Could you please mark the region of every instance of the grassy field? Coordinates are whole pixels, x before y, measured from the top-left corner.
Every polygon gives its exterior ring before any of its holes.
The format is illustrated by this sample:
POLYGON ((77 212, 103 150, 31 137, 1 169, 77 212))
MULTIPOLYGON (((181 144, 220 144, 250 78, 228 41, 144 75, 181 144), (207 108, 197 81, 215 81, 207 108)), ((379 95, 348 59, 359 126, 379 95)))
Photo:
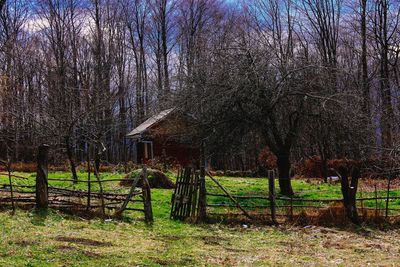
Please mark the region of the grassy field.
MULTIPOLYGON (((122 221, 93 219, 87 220, 74 216, 67 215, 51 210, 47 213, 17 210, 16 215, 6 210, 0 213, 1 236, 0 243, 0 266, 221 266, 294 266, 298 265, 311 266, 396 266, 400 265, 400 230, 392 230, 382 231, 365 227, 359 228, 340 229, 308 226, 304 227, 284 226, 275 227, 246 224, 233 225, 215 224, 195 225, 169 220, 170 203, 172 191, 164 189, 152 189, 152 197, 155 222, 149 226, 142 221, 142 214, 128 212, 122 221)), ((267 183, 265 179, 223 177, 218 180, 236 194, 266 194, 267 183)), ((317 198, 322 197, 315 192, 328 190, 332 194, 326 197, 340 197, 340 188, 336 185, 319 185, 307 183, 303 180, 295 180, 293 184, 298 195, 317 198)), ((34 174, 21 174, 31 178, 26 180, 18 180, 18 183, 31 184, 34 174)), ((66 178, 66 173, 51 173, 50 178, 66 178)), ((116 183, 109 186, 108 190, 124 191, 116 183)), ((103 174, 103 178, 108 177, 122 177, 122 174, 103 174)), ((75 186, 64 182, 55 182, 60 186, 75 186)), ((80 178, 85 180, 86 174, 80 173, 80 178)), ((208 191, 215 190, 212 185, 208 185, 208 191)), ((6 177, 0 177, 2 183, 6 182, 6 177)), ((74 187, 85 189, 83 184, 74 187)))
MULTIPOLYGON (((293 199, 298 200, 293 203, 299 206, 305 205, 326 206, 330 203, 322 202, 312 202, 300 201, 301 199, 310 200, 321 200, 342 199, 341 187, 339 183, 332 184, 328 183, 322 183, 322 180, 312 179, 293 179, 292 184, 295 195, 293 199)), ((250 195, 255 196, 268 196, 268 179, 256 178, 216 177, 221 184, 233 195, 242 196, 250 195)), ((365 181, 361 180, 357 197, 373 197, 376 196, 370 181, 365 181)), ((240 199, 239 203, 245 206, 253 206, 257 205, 264 206, 269 206, 269 201, 262 199, 240 199)), ((383 209, 387 206, 384 198, 377 201, 372 200, 363 201, 362 205, 366 208, 375 208, 377 205, 379 209, 383 209)), ((389 209, 399 209, 399 211, 392 210, 388 213, 391 215, 400 215, 400 203, 400 199, 392 199, 389 203, 389 209)), ((207 199, 209 203, 231 203, 228 198, 216 196, 212 196, 207 199)), ((207 179, 207 192, 217 193, 221 194, 222 192, 215 184, 207 179)), ((381 180, 377 192, 378 197, 386 198, 387 194, 384 183, 381 180)), ((400 197, 400 189, 393 187, 389 194, 392 197, 400 197)), ((233 210, 226 208, 212 208, 219 212, 225 212, 233 210)), ((278 201, 277 202, 278 207, 282 205, 288 205, 288 201, 278 201)), ((356 203, 361 206, 360 202, 356 203)), ((279 197, 279 190, 277 189, 279 197)))

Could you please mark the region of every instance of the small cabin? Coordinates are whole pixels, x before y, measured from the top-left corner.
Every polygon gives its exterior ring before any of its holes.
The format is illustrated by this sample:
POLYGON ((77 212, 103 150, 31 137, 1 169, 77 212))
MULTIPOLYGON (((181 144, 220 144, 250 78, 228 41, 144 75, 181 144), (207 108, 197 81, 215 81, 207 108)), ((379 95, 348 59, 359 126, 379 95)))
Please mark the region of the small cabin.
POLYGON ((152 160, 164 163, 185 166, 193 163, 197 164, 199 160, 199 147, 195 144, 192 133, 191 121, 193 121, 190 117, 182 114, 172 108, 170 109, 164 110, 149 118, 127 134, 127 138, 133 139, 136 150, 136 158, 133 159, 137 163, 145 163, 152 160))

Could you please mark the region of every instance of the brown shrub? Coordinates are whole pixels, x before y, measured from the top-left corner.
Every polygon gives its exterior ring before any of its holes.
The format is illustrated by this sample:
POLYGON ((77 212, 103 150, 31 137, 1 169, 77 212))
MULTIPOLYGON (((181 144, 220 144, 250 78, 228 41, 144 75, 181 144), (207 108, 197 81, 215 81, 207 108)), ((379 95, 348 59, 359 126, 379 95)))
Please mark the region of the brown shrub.
MULTIPOLYGON (((340 227, 348 225, 352 225, 351 221, 347 217, 342 202, 338 201, 323 209, 318 209, 305 211, 303 210, 298 214, 293 216, 293 223, 299 225, 308 225, 331 226, 340 227)), ((370 224, 381 225, 389 222, 384 216, 383 212, 377 212, 373 209, 363 209, 358 206, 358 215, 361 222, 370 224)))
POLYGON ((262 149, 258 157, 258 159, 260 163, 260 165, 267 168, 268 169, 273 169, 277 168, 277 160, 276 156, 272 153, 268 147, 264 147, 266 148, 262 149))
MULTIPOLYGON (((333 170, 337 170, 341 167, 345 167, 347 169, 351 169, 352 167, 356 167, 360 169, 362 177, 381 178, 387 178, 382 170, 389 170, 393 168, 392 163, 393 159, 389 158, 381 157, 373 157, 362 161, 358 161, 350 159, 335 159, 327 161, 328 173, 329 176, 336 175, 336 172, 333 170)), ((307 177, 322 177, 322 162, 320 156, 314 156, 314 157, 301 161, 295 164, 295 170, 296 174, 301 175, 307 177)))
POLYGON ((295 170, 296 174, 305 176, 306 177, 321 177, 322 175, 322 162, 320 158, 316 156, 309 159, 307 159, 297 163, 295 166, 295 170))
MULTIPOLYGON (((12 163, 11 166, 11 171, 20 172, 36 172, 37 168, 36 163, 29 163, 19 162, 17 163, 12 163)), ((6 170, 5 166, 1 166, 5 169, 2 170, 6 170)))
POLYGON ((348 219, 346 218, 343 206, 341 202, 337 202, 324 209, 316 209, 312 210, 302 211, 298 214, 293 216, 293 220, 294 224, 301 225, 313 225, 336 226, 341 226, 345 225, 349 223, 348 219))
MULTIPOLYGON (((301 175, 307 177, 322 177, 322 159, 318 156, 314 156, 314 157, 304 160, 295 164, 295 170, 296 174, 301 175)), ((335 171, 342 167, 349 169, 352 167, 356 167, 361 168, 364 162, 347 159, 335 159, 327 161, 328 172, 328 176, 335 176, 337 175, 335 171)))

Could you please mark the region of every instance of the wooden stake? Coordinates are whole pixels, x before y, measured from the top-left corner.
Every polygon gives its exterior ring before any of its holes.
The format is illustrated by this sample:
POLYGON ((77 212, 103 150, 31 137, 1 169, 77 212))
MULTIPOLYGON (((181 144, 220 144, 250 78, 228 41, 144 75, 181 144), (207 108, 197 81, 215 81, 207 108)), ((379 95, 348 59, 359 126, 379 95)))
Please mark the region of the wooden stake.
POLYGON ((378 200, 377 191, 377 187, 375 183, 374 187, 375 191, 375 217, 377 220, 378 216, 378 200))
POLYGON ((290 199, 290 220, 293 221, 293 197, 291 194, 290 199))
POLYGON ((87 152, 87 164, 88 180, 88 185, 87 206, 87 210, 91 209, 90 208, 91 202, 91 180, 90 157, 90 145, 88 145, 87 152))
POLYGON ((94 166, 94 170, 95 176, 99 185, 99 191, 101 203, 102 213, 104 217, 105 215, 105 204, 103 194, 103 188, 101 180, 99 175, 99 171, 97 165, 99 164, 95 163, 94 166))
POLYGON ((203 222, 205 221, 207 216, 206 209, 207 202, 206 197, 206 193, 205 174, 205 169, 203 165, 200 170, 199 185, 199 195, 198 214, 198 222, 203 222))
POLYGON ((47 209, 48 207, 48 152, 49 146, 45 145, 41 145, 38 149, 37 165, 36 188, 36 207, 40 209, 47 209))
POLYGON ((193 183, 193 194, 192 199, 191 216, 192 218, 196 218, 197 204, 198 187, 199 175, 198 173, 193 174, 195 175, 193 183))
POLYGON ((10 190, 10 194, 12 207, 13 213, 15 212, 15 206, 14 199, 13 188, 11 172, 11 161, 12 160, 8 159, 7 164, 7 169, 9 181, 10 190))
POLYGON ((147 170, 146 166, 143 166, 142 190, 144 206, 145 219, 146 223, 150 223, 153 222, 153 217, 151 199, 151 195, 150 186, 147 177, 147 170))
POLYGON ((387 218, 388 217, 389 205, 390 192, 391 178, 391 173, 388 178, 387 191, 386 205, 385 214, 385 218, 387 218))
POLYGON ((276 209, 275 190, 275 178, 273 174, 271 173, 269 173, 269 178, 268 176, 269 182, 269 195, 270 205, 271 215, 271 219, 274 224, 277 224, 276 217, 276 209))
POLYGON ((360 195, 361 209, 364 221, 366 219, 364 215, 364 211, 363 196, 362 187, 360 187, 360 195))

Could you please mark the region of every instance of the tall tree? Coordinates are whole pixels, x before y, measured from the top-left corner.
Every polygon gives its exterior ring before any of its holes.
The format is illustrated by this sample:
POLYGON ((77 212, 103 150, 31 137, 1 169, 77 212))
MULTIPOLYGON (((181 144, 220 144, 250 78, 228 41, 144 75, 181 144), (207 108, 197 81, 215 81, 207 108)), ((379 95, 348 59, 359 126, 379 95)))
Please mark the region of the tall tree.
POLYGON ((393 123, 394 113, 392 103, 392 95, 390 81, 390 68, 389 55, 391 51, 393 43, 393 39, 396 38, 396 33, 399 21, 399 17, 400 15, 397 8, 392 6, 392 3, 388 0, 377 0, 374 2, 373 23, 373 28, 375 44, 377 51, 379 54, 379 74, 380 94, 382 102, 382 110, 381 108, 382 116, 381 122, 382 142, 383 147, 391 147, 393 140, 393 123))
POLYGON ((4 5, 6 2, 6 0, 0 0, 0 12, 2 10, 4 5))
POLYGON ((362 81, 363 103, 363 110, 369 120, 370 118, 370 89, 368 71, 367 45, 367 0, 360 0, 360 20, 361 36, 362 50, 361 54, 362 74, 362 81))
POLYGON ((158 93, 161 105, 165 106, 171 89, 170 80, 170 68, 169 55, 173 45, 171 42, 171 35, 173 34, 174 16, 174 11, 176 7, 176 0, 150 0, 151 16, 152 26, 151 41, 155 54, 155 58, 157 70, 157 81, 158 93))

